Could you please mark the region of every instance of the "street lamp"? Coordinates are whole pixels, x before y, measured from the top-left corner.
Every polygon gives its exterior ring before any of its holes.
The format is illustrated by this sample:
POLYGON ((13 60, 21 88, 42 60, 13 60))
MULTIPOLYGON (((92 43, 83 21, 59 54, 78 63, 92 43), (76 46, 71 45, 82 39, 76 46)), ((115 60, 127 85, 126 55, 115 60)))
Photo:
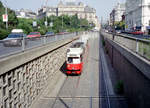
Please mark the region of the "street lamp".
POLYGON ((47 20, 48 20, 47 17, 47 8, 48 0, 46 0, 46 6, 45 4, 46 8, 46 23, 45 21, 46 28, 48 23, 47 20))
MULTIPOLYGON (((8 17, 7 7, 6 5, 5 12, 5 13, 8 19, 8 17)), ((6 21, 6 29, 8 29, 8 21, 6 21)))
POLYGON ((45 24, 46 28, 48 23, 47 22, 47 5, 46 7, 46 19, 45 24))
POLYGON ((63 29, 63 14, 62 16, 62 31, 63 29))
POLYGON ((114 8, 112 12, 113 16, 113 39, 114 41, 115 33, 115 10, 114 8))
POLYGON ((5 0, 5 4, 4 2, 5 6, 5 14, 4 16, 6 19, 5 23, 6 21, 6 29, 8 29, 8 14, 7 10, 8 12, 7 5, 7 1, 5 0))

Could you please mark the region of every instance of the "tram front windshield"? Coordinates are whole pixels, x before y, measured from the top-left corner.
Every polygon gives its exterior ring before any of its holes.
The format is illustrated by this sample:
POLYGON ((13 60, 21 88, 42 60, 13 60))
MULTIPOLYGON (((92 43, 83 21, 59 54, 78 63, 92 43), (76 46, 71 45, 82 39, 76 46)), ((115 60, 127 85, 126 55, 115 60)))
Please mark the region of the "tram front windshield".
POLYGON ((68 63, 76 64, 80 63, 80 58, 78 57, 68 57, 68 63))

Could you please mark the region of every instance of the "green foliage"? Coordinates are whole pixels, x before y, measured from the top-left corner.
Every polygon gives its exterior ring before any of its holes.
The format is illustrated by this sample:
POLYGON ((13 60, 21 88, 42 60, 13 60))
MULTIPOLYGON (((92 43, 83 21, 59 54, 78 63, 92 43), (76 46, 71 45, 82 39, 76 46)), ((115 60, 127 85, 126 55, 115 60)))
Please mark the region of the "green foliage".
POLYGON ((6 37, 10 32, 5 29, 0 29, 0 39, 2 39, 6 37))
POLYGON ((8 19, 9 17, 8 22, 8 31, 6 28, 6 23, 2 21, 2 15, 5 14, 5 8, 0 0, 0 39, 2 39, 6 37, 7 37, 7 36, 14 27, 15 29, 18 23, 18 19, 16 17, 15 12, 8 8, 7 11, 8 9, 8 19))
POLYGON ((45 25, 46 17, 42 18, 43 19, 39 19, 33 20, 34 19, 17 18, 14 11, 13 11, 8 8, 8 30, 6 29, 6 25, 2 20, 2 15, 5 14, 5 8, 1 2, 0 3, 0 39, 6 38, 9 33, 10 33, 12 29, 23 29, 26 34, 31 33, 29 32, 37 31, 41 33, 41 34, 45 34, 48 31, 52 31, 56 33, 64 31, 73 32, 78 31, 82 31, 92 29, 92 28, 86 19, 78 19, 77 15, 71 16, 66 15, 60 16, 51 16, 47 18, 48 26, 47 24, 47 28, 45 25), (33 27, 32 25, 33 21, 36 21, 37 23, 37 27, 33 27), (50 23, 53 23, 53 26, 50 27, 50 23))
POLYGON ((125 21, 121 21, 119 22, 115 22, 116 29, 120 29, 124 30, 125 28, 125 21))
MULTIPOLYGON (((55 33, 63 31, 73 32, 77 31, 81 31, 85 30, 92 29, 92 26, 91 28, 87 20, 85 19, 78 19, 77 15, 72 16, 64 15, 62 16, 51 16, 47 18, 48 24, 51 22, 53 22, 53 27, 47 28, 47 31, 54 31, 55 33)), ((42 21, 43 24, 46 18, 41 19, 42 21)))
POLYGON ((115 87, 116 93, 121 94, 125 93, 124 92, 124 88, 123 81, 118 81, 115 87))
POLYGON ((102 43, 102 45, 105 46, 105 40, 103 38, 102 43))
POLYGON ((33 21, 34 20, 30 19, 19 18, 18 21, 19 22, 16 28, 19 29, 23 29, 26 34, 27 34, 33 31, 32 23, 33 21))

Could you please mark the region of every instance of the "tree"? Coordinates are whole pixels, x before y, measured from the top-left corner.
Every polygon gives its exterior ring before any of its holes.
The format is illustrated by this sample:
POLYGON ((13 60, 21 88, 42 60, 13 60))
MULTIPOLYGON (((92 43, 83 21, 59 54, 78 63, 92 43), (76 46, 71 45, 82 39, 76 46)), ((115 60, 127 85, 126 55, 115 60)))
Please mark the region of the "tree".
POLYGON ((11 31, 14 27, 15 29, 18 23, 18 19, 17 19, 14 11, 8 8, 8 31, 6 28, 5 24, 2 20, 2 15, 5 14, 5 8, 0 0, 0 39, 2 39, 6 37, 7 37, 7 36, 11 31))
MULTIPOLYGON (((91 28, 95 26, 90 26, 89 22, 85 19, 79 19, 77 15, 77 14, 73 16, 64 15, 62 16, 54 16, 54 15, 47 17, 47 24, 48 22, 47 28, 45 25, 46 17, 42 18, 43 19, 39 19, 33 20, 34 19, 17 18, 14 11, 8 8, 8 30, 6 30, 6 28, 5 24, 2 20, 2 17, 1 17, 0 18, 0 39, 2 39, 6 37, 11 31, 11 30, 15 28, 22 29, 23 29, 26 34, 31 33, 29 32, 37 31, 41 33, 41 34, 45 34, 48 31, 54 31, 56 33, 64 31, 73 32, 78 31, 91 29, 91 28), (32 25, 33 21, 36 21, 37 23, 37 27, 33 27, 32 25), (52 22, 53 22, 53 26, 51 28, 49 24, 52 22)), ((0 16, 4 15, 5 13, 5 9, 1 1, 0 4, 0 16)))
POLYGON ((33 32, 33 29, 32 24, 33 20, 31 19, 19 18, 19 20, 18 18, 19 22, 17 26, 18 29, 23 29, 26 34, 31 33, 29 32, 33 32))

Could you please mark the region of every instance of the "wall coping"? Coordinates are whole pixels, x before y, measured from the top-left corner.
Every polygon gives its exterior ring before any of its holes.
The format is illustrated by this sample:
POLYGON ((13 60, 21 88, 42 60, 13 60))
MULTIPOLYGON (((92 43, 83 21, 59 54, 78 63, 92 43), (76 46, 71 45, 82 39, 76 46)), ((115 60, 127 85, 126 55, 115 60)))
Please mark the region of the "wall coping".
POLYGON ((138 69, 149 79, 150 79, 150 61, 147 60, 134 52, 130 50, 124 46, 107 38, 107 39, 112 46, 118 50, 121 54, 122 55, 130 62, 138 69))

